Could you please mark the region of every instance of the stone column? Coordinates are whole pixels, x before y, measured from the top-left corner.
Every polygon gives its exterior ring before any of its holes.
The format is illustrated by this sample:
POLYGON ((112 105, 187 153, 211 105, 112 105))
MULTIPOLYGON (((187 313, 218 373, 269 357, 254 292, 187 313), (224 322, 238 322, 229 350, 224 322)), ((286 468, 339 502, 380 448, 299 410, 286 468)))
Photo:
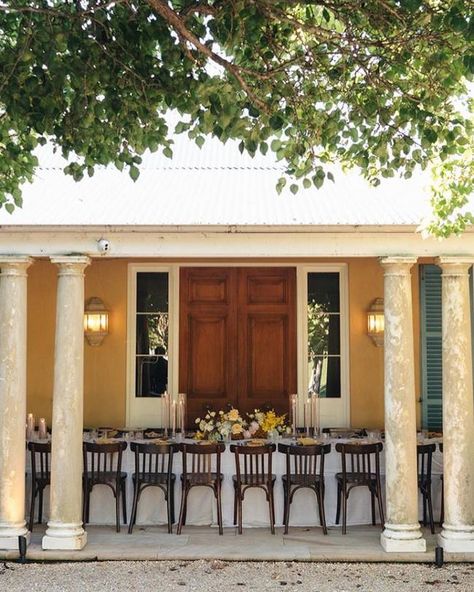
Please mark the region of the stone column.
POLYGON ((43 549, 79 550, 86 544, 87 536, 82 523, 82 467, 83 400, 84 314, 84 269, 90 262, 89 258, 84 256, 63 256, 50 258, 58 267, 55 355, 53 407, 50 504, 50 518, 46 532, 42 542, 43 549))
POLYGON ((439 543, 447 552, 474 552, 474 418, 471 325, 469 282, 468 272, 473 260, 459 257, 440 257, 437 262, 442 269, 442 358, 443 380, 443 452, 444 474, 444 498, 445 512, 443 528, 439 538, 439 543))
POLYGON ((29 257, 11 256, 0 256, 0 436, 0 549, 18 549, 18 536, 26 536, 29 540, 29 535, 25 521, 25 450, 27 339, 27 270, 33 261, 29 257))
POLYGON ((418 499, 416 437, 416 409, 415 388, 411 277, 410 268, 417 262, 415 257, 388 257, 381 260, 384 271, 384 313, 385 319, 384 348, 385 432, 386 521, 384 530, 381 536, 382 547, 388 552, 417 552, 426 550, 426 543, 422 536, 418 518, 418 499))

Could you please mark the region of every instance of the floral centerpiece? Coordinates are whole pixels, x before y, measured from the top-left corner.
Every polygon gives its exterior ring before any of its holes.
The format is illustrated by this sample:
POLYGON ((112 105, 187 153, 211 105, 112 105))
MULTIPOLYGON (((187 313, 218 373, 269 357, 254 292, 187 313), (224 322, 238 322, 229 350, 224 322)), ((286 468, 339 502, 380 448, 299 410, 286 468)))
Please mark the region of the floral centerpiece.
POLYGON ((228 439, 241 439, 247 424, 240 414, 239 410, 232 407, 226 413, 222 410, 217 412, 209 410, 203 418, 198 418, 194 421, 198 425, 198 430, 195 435, 195 439, 200 440, 222 441, 228 439))
POLYGON ((268 437, 269 435, 277 433, 279 435, 287 434, 291 433, 291 429, 285 422, 286 414, 278 415, 277 414, 274 409, 263 411, 259 409, 255 409, 252 413, 247 414, 246 428, 243 433, 245 438, 260 437, 268 437))

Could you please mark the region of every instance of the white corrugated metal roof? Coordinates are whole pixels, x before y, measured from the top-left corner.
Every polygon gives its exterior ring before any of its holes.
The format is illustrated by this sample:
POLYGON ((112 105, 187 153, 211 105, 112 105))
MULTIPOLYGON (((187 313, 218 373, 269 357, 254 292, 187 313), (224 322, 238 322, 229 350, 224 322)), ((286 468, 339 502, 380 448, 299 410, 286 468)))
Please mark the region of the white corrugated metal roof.
POLYGON ((0 208, 0 226, 153 226, 159 227, 182 226, 346 226, 365 226, 418 225, 429 212, 428 179, 422 175, 407 181, 396 179, 385 180, 378 188, 371 188, 364 179, 355 173, 335 172, 336 183, 326 182, 322 189, 301 190, 294 196, 287 187, 279 196, 274 188, 283 168, 271 155, 251 157, 239 153, 236 142, 223 146, 218 140, 208 139, 201 150, 184 135, 176 137, 173 161, 158 154, 145 154, 138 182, 133 182, 125 171, 121 173, 113 167, 99 168, 92 178, 84 178, 79 184, 63 174, 62 169, 66 162, 45 148, 39 153, 40 167, 33 183, 24 186, 24 206, 10 215, 0 208))

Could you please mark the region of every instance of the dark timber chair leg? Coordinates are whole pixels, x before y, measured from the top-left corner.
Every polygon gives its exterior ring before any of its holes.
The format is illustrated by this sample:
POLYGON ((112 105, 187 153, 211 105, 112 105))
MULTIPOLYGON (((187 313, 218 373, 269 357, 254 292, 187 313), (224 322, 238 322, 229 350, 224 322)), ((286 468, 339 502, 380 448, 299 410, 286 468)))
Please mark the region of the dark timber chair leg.
POLYGON ((336 517, 335 521, 338 526, 340 522, 341 504, 342 491, 340 483, 338 481, 337 490, 337 500, 336 517))
POLYGON ((122 480, 121 485, 122 508, 123 516, 123 521, 126 526, 127 523, 127 518, 126 497, 126 484, 125 480, 122 480))
POLYGON ((135 524, 136 520, 137 509, 139 493, 139 487, 137 483, 135 483, 133 501, 131 514, 129 526, 128 531, 129 534, 132 534, 133 528, 135 524))
POLYGON ((30 508, 29 524, 28 527, 31 532, 33 531, 34 519, 34 511, 36 494, 34 485, 32 485, 31 497, 30 508))

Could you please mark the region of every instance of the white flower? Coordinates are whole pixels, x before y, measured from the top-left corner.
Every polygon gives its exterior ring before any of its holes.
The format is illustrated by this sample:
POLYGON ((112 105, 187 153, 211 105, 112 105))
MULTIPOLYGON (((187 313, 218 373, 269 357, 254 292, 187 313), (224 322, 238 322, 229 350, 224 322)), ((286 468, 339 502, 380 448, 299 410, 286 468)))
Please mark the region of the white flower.
POLYGON ((200 417, 199 419, 198 417, 195 421, 196 424, 199 424, 201 421, 200 417))
POLYGON ((211 417, 215 417, 216 413, 215 411, 212 411, 210 414, 211 417))

